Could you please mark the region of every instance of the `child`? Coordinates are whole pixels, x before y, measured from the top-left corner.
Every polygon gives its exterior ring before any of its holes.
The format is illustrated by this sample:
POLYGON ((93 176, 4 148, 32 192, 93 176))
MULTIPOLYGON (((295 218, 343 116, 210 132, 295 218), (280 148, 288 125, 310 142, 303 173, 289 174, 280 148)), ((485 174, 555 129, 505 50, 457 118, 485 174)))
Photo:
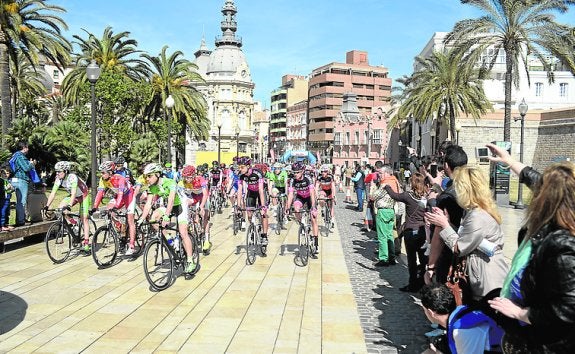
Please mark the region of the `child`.
POLYGON ((0 166, 0 231, 12 231, 15 227, 9 226, 10 204, 11 195, 14 190, 13 186, 9 183, 9 177, 10 173, 7 165, 0 166))

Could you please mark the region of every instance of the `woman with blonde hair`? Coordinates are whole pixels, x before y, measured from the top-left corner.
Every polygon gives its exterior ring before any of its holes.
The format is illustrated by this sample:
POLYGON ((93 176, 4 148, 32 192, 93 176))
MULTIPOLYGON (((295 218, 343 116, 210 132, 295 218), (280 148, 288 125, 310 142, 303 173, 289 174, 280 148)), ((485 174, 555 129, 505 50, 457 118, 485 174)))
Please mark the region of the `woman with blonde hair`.
POLYGON ((512 159, 507 151, 489 143, 488 145, 495 157, 489 158, 493 161, 507 164, 533 192, 533 197, 527 211, 527 220, 519 235, 520 244, 511 264, 511 269, 503 285, 500 296, 489 302, 492 308, 514 321, 515 326, 508 326, 502 342, 504 353, 575 353, 575 165, 567 161, 550 165, 542 175, 534 169, 512 159))
POLYGON ((467 271, 471 293, 473 300, 478 300, 491 291, 502 286, 504 279, 508 272, 508 266, 502 253, 503 243, 503 233, 501 227, 501 218, 490 192, 487 177, 479 168, 470 166, 462 166, 456 168, 453 175, 454 185, 457 197, 457 202, 465 211, 459 230, 454 230, 449 223, 448 218, 440 208, 433 208, 432 212, 425 213, 426 220, 441 228, 440 237, 450 249, 460 257, 467 257, 467 271))

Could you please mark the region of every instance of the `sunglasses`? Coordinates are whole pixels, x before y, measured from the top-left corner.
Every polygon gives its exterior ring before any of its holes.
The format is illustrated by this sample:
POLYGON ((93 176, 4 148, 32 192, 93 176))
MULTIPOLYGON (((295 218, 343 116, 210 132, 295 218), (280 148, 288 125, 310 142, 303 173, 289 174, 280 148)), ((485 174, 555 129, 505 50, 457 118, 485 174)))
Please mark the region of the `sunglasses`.
POLYGON ((148 174, 144 176, 147 180, 149 178, 156 175, 154 174, 148 174))

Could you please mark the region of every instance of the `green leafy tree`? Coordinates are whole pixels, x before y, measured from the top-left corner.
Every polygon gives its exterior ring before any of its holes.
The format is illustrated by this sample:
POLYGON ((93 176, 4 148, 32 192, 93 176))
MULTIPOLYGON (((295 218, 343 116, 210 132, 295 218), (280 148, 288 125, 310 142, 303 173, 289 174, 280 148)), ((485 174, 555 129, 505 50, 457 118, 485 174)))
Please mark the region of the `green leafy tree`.
POLYGON ((57 65, 64 66, 70 61, 71 44, 61 35, 61 29, 67 30, 67 24, 56 14, 66 11, 61 7, 47 4, 47 0, 3 0, 0 4, 0 92, 2 107, 2 138, 7 133, 11 125, 12 117, 10 75, 10 61, 16 61, 17 52, 22 53, 27 61, 35 67, 38 67, 41 56, 57 65))
POLYGON ((159 141, 157 137, 153 133, 149 132, 144 134, 138 138, 131 147, 130 152, 130 167, 133 171, 137 171, 139 167, 144 164, 149 163, 155 161, 159 161, 159 141))
MULTIPOLYGON (((47 92, 44 82, 47 78, 38 70, 28 61, 27 61, 22 53, 17 52, 16 56, 16 60, 10 62, 11 91, 12 97, 11 103, 12 107, 12 116, 15 118, 23 114, 26 108, 33 108, 27 111, 33 111, 39 108, 35 103, 39 97, 44 96, 47 92)), ((35 112, 26 112, 30 114, 35 112)))
MULTIPOLYGON (((480 10, 482 14, 479 18, 462 20, 456 23, 452 31, 445 39, 446 44, 454 46, 463 52, 468 52, 469 56, 465 59, 479 64, 487 48, 493 48, 496 54, 500 50, 505 51, 505 91, 504 140, 510 140, 510 133, 512 93, 512 84, 518 87, 520 66, 526 72, 529 79, 528 56, 533 56, 540 60, 548 74, 549 81, 553 82, 554 78, 553 74, 554 66, 548 55, 550 54, 562 61, 571 71, 575 73, 575 59, 573 55, 573 46, 575 39, 569 35, 570 27, 555 22, 554 13, 564 13, 574 1, 557 0, 462 0, 462 4, 469 4, 480 10)), ((495 55, 482 63, 489 70, 494 66, 497 56, 495 55)))
POLYGON ((175 104, 170 113, 187 128, 191 135, 199 139, 208 139, 209 123, 206 110, 207 105, 202 94, 190 85, 195 82, 204 82, 203 78, 196 72, 197 66, 184 58, 182 51, 176 51, 169 56, 166 52, 168 47, 164 46, 159 56, 155 57, 142 53, 143 58, 147 59, 151 65, 150 84, 152 88, 152 92, 146 112, 148 119, 159 119, 164 116, 166 111, 165 102, 169 94, 173 97, 175 104))
POLYGON ((455 119, 460 113, 471 115, 474 119, 478 119, 493 107, 485 95, 482 84, 483 72, 475 66, 473 62, 462 60, 462 54, 454 50, 449 50, 444 52, 435 52, 428 58, 416 58, 416 63, 421 69, 413 73, 411 77, 406 81, 407 85, 403 93, 405 98, 397 113, 399 117, 407 117, 412 116, 422 122, 436 115, 441 121, 447 119, 451 136, 455 136, 455 119))
POLYGON ((98 38, 93 34, 84 30, 89 38, 85 39, 77 35, 73 36, 75 40, 74 43, 79 45, 80 49, 80 53, 75 56, 75 61, 76 67, 64 79, 62 83, 62 92, 67 102, 71 103, 80 104, 87 102, 89 96, 86 97, 85 88, 87 84, 86 69, 87 65, 93 60, 100 66, 103 72, 112 71, 123 74, 135 81, 141 79, 148 69, 146 63, 137 56, 141 51, 137 50, 137 41, 129 38, 130 32, 126 31, 114 34, 111 27, 107 27, 104 31, 101 38, 98 38))

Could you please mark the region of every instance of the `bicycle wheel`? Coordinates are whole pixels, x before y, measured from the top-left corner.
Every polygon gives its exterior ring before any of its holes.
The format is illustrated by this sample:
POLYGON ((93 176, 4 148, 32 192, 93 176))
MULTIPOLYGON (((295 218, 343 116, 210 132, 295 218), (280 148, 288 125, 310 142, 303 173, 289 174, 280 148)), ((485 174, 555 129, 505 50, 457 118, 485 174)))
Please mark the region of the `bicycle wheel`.
POLYGON ((133 258, 138 257, 143 251, 145 246, 146 236, 149 232, 149 225, 144 226, 144 225, 139 226, 141 227, 136 226, 136 234, 134 246, 134 252, 132 255, 133 258))
POLYGON ((200 251, 201 245, 198 244, 197 239, 195 236, 191 236, 193 237, 190 237, 192 244, 192 255, 191 259, 188 259, 184 250, 182 250, 182 252, 181 259, 183 260, 184 270, 185 268, 186 264, 189 260, 190 261, 194 262, 196 265, 195 270, 187 274, 193 275, 197 273, 199 271, 200 267, 200 251))
POLYGON ((237 235, 238 232, 241 226, 241 222, 237 212, 234 208, 233 213, 233 226, 232 224, 233 231, 233 235, 237 235))
POLYGON ((159 291, 166 289, 172 284, 175 265, 174 257, 163 238, 161 240, 156 238, 148 241, 145 247, 143 260, 144 272, 147 280, 151 287, 156 290, 159 291))
POLYGON ((255 228, 253 224, 250 224, 247 230, 246 235, 246 244, 247 260, 247 264, 251 265, 254 264, 256 258, 257 248, 257 237, 255 228))
POLYGON ((210 198, 210 209, 209 207, 210 216, 214 217, 216 210, 216 202, 215 198, 211 197, 210 198))
POLYGON ((220 196, 218 196, 217 199, 217 213, 220 214, 222 213, 223 201, 222 197, 220 196))
POLYGON ((323 217, 324 225, 323 230, 325 234, 325 237, 328 237, 330 232, 331 224, 331 215, 329 207, 327 201, 326 204, 324 207, 324 219, 323 217))
POLYGON ((119 245, 118 234, 117 236, 116 231, 111 229, 108 225, 104 225, 96 231, 92 239, 92 256, 96 264, 100 268, 106 268, 112 265, 116 258, 118 253, 119 245))
POLYGON ((301 224, 299 229, 298 236, 298 241, 299 247, 298 254, 301 261, 304 266, 308 265, 309 255, 309 238, 304 226, 302 225, 301 224))
POLYGON ((60 221, 58 221, 51 225, 46 234, 45 239, 46 250, 49 257, 53 262, 57 264, 62 263, 69 257, 71 251, 72 239, 70 234, 62 224, 60 221))
POLYGON ((277 216, 276 218, 277 222, 276 226, 275 231, 277 235, 280 235, 281 231, 283 227, 283 223, 284 211, 282 205, 282 203, 280 202, 277 207, 277 216))

